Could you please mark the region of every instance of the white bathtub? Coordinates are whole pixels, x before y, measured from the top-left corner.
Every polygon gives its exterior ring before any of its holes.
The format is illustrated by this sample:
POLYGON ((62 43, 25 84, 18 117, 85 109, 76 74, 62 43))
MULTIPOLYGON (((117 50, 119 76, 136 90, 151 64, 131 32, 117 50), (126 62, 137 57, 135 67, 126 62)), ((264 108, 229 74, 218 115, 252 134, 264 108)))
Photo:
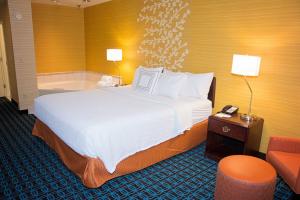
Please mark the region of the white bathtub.
MULTIPOLYGON (((37 78, 38 82, 39 96, 47 94, 56 93, 75 91, 92 89, 97 88, 97 82, 101 79, 102 75, 103 74, 92 72, 85 71, 81 72, 76 72, 60 73, 38 74, 37 78)), ((118 81, 118 77, 113 77, 115 83, 119 82, 118 81)))

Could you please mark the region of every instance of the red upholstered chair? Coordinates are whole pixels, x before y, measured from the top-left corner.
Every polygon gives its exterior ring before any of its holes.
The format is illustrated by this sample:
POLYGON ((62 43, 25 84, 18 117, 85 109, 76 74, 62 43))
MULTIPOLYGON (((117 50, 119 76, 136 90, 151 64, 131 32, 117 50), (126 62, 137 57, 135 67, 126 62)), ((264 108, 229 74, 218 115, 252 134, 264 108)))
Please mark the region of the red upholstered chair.
POLYGON ((267 153, 267 161, 273 165, 277 172, 284 180, 296 194, 300 194, 300 139, 284 137, 274 136, 270 138, 267 153))

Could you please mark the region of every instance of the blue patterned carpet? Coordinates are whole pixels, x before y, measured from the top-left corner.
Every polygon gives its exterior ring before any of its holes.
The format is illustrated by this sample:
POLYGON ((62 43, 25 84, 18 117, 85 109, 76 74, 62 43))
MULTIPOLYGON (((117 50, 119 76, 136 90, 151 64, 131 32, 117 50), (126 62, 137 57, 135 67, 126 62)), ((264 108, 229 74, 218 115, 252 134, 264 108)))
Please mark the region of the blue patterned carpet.
MULTIPOLYGON (((65 167, 55 153, 40 139, 31 135, 31 132, 35 119, 32 115, 20 114, 12 104, 3 98, 0 98, 0 199, 173 199, 213 199, 215 180, 215 175, 217 167, 217 163, 203 157, 205 144, 203 144, 187 152, 174 157, 135 173, 113 179, 97 189, 89 189, 84 186, 76 176, 65 167)), ((275 199, 289 199, 292 193, 286 184, 278 177, 275 199)))

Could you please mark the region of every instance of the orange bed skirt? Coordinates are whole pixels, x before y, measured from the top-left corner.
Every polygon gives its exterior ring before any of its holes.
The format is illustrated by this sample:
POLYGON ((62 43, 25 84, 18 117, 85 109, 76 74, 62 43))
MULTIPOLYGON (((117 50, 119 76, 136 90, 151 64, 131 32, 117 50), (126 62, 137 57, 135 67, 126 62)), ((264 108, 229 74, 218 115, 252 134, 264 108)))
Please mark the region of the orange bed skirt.
POLYGON ((137 171, 178 154, 186 151, 200 144, 206 139, 207 133, 207 120, 196 124, 191 129, 180 135, 174 138, 128 157, 119 163, 114 173, 109 173, 104 166, 103 162, 99 159, 81 155, 76 152, 67 145, 51 130, 44 123, 37 119, 33 129, 32 134, 41 138, 52 148, 56 151, 60 158, 66 166, 78 176, 79 176, 85 186, 89 188, 95 188, 100 186, 110 179, 137 171))

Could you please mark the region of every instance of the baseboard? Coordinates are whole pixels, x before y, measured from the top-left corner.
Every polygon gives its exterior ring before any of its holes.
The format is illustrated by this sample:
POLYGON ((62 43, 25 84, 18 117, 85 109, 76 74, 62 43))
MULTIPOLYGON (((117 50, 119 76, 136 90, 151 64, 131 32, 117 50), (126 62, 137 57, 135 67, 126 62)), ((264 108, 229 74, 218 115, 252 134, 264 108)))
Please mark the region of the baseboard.
POLYGON ((299 200, 300 198, 300 194, 298 194, 294 193, 291 198, 290 200, 299 200))
POLYGON ((11 101, 14 106, 16 106, 16 107, 19 112, 19 113, 24 114, 28 114, 28 110, 27 109, 23 110, 20 110, 19 107, 18 102, 16 102, 12 97, 11 101))
POLYGON ((6 96, 2 96, 4 97, 0 97, 5 99, 10 102, 12 101, 10 100, 6 97, 6 96))
POLYGON ((11 101, 14 106, 16 106, 16 107, 19 111, 19 107, 17 102, 12 98, 11 101))
POLYGON ((255 156, 264 160, 266 159, 266 154, 261 152, 255 152, 255 156))
POLYGON ((28 114, 29 113, 27 109, 25 110, 20 110, 18 111, 22 114, 28 114))
POLYGON ((258 151, 251 151, 250 150, 249 155, 257 157, 264 160, 266 159, 266 154, 258 151))

